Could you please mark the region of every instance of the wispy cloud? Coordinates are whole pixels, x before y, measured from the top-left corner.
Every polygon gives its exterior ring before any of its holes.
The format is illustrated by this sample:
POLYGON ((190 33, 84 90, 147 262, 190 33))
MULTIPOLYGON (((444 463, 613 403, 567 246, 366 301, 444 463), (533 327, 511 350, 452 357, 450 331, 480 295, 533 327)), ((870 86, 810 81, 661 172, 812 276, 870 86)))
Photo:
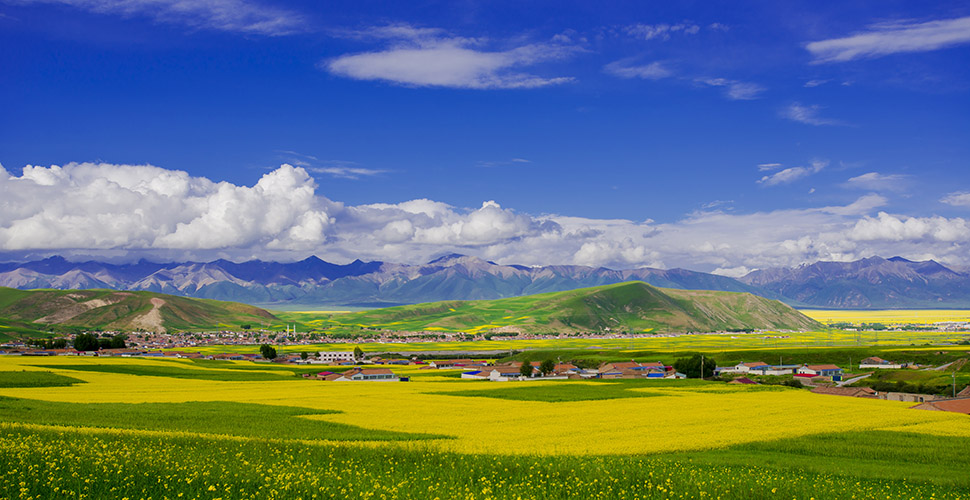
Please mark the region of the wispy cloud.
POLYGON ((732 200, 715 200, 710 202, 705 203, 701 206, 703 210, 712 210, 720 208, 718 207, 723 207, 722 210, 734 210, 731 206, 735 202, 732 200))
POLYGON ((522 165, 531 164, 533 161, 521 158, 513 158, 508 160, 492 161, 480 161, 476 163, 476 166, 484 168, 488 168, 505 166, 522 165))
POLYGON ((303 154, 295 151, 283 150, 279 150, 287 164, 303 168, 307 171, 317 174, 324 174, 332 177, 345 179, 356 180, 362 177, 367 177, 376 176, 388 172, 387 170, 366 168, 360 166, 358 163, 344 160, 320 160, 315 156, 303 154))
POLYGON ((829 163, 827 160, 813 160, 809 166, 805 166, 793 167, 781 170, 773 174, 763 176, 757 183, 766 186, 775 186, 785 184, 789 184, 822 171, 829 163))
POLYGON ((482 48, 488 40, 452 36, 437 28, 423 28, 406 25, 393 25, 360 31, 353 34, 360 38, 373 38, 389 46, 379 50, 346 55, 322 62, 320 66, 335 75, 361 80, 380 80, 404 85, 480 89, 536 88, 569 82, 572 77, 543 77, 517 71, 541 62, 564 59, 581 50, 577 45, 564 43, 564 37, 557 37, 554 41, 521 45, 505 50, 489 50, 482 48))
POLYGON ((663 40, 669 40, 672 35, 677 34, 691 35, 696 34, 701 30, 698 25, 688 22, 674 24, 655 24, 653 25, 640 23, 624 27, 623 32, 635 38, 643 40, 652 40, 656 39, 663 40))
POLYGON ((751 100, 759 98, 766 88, 758 84, 722 78, 697 78, 695 82, 714 87, 723 87, 725 92, 725 96, 733 100, 751 100))
POLYGON ((131 17, 138 16, 150 18, 161 23, 182 25, 195 29, 204 29, 270 36, 288 35, 306 30, 306 22, 298 12, 246 0, 13 0, 17 4, 62 4, 97 13, 131 17))
POLYGON ((939 201, 943 203, 948 204, 954 206, 966 207, 970 207, 970 192, 954 192, 947 195, 939 201))
POLYGON ((819 113, 822 107, 815 105, 804 105, 798 102, 794 102, 787 107, 783 109, 781 113, 782 117, 801 123, 818 126, 825 125, 843 125, 843 123, 837 120, 821 117, 819 113))
POLYGON ((825 84, 829 82, 831 80, 827 80, 813 79, 815 80, 810 80, 806 82, 805 82, 803 86, 807 88, 812 88, 820 86, 825 84))
POLYGON ((959 18, 918 23, 906 22, 883 23, 869 26, 867 30, 846 37, 810 42, 805 47, 814 57, 813 63, 845 62, 857 59, 881 57, 892 54, 930 51, 970 43, 970 17, 959 18))
POLYGON ((630 64, 630 60, 620 60, 608 64, 603 68, 605 72, 623 78, 639 78, 651 80, 663 79, 672 76, 674 72, 669 69, 661 62, 657 61, 646 64, 630 64))
POLYGON ((909 177, 901 174, 881 174, 877 172, 871 172, 848 179, 843 185, 843 187, 854 189, 862 189, 874 191, 900 191, 905 190, 909 177))
POLYGON ((780 163, 765 163, 761 164, 756 165, 758 166, 759 171, 767 171, 774 170, 782 166, 782 164, 780 163))
POLYGON ((307 169, 314 173, 318 173, 330 175, 337 178, 356 180, 364 176, 373 176, 388 172, 386 170, 362 168, 363 167, 335 166, 330 167, 311 167, 307 169))

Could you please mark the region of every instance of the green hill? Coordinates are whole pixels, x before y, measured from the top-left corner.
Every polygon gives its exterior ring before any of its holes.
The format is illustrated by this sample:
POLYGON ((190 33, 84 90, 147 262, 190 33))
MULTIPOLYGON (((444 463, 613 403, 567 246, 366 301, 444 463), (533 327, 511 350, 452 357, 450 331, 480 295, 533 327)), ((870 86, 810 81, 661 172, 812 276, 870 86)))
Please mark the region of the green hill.
POLYGON ((619 284, 488 301, 451 301, 402 306, 357 313, 335 314, 316 324, 320 326, 365 326, 397 330, 480 331, 503 327, 528 333, 551 332, 604 332, 608 327, 610 331, 699 332, 752 329, 772 329, 799 330, 817 328, 821 325, 785 304, 746 293, 668 289, 657 288, 642 282, 627 282, 619 284))
POLYGON ((270 313, 260 308, 239 303, 181 297, 143 291, 85 290, 22 290, 0 287, 0 324, 14 331, 23 330, 27 333, 32 330, 79 328, 131 331, 137 330, 160 332, 175 330, 198 330, 230 327, 237 328, 244 324, 252 324, 254 328, 278 319, 270 313))

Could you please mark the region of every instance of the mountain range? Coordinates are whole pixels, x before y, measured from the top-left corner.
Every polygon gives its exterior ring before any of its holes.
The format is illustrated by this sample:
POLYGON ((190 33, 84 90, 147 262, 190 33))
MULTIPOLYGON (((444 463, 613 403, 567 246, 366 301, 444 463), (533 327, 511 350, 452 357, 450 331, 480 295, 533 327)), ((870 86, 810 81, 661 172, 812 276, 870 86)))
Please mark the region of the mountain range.
POLYGON ((852 262, 819 262, 796 267, 758 270, 738 279, 690 270, 645 268, 624 270, 568 265, 537 266, 502 265, 475 257, 451 254, 420 265, 355 261, 344 265, 328 263, 314 256, 292 263, 253 261, 235 263, 230 261, 157 263, 143 260, 128 264, 115 264, 95 261, 71 262, 59 256, 25 263, 0 263, 0 286, 21 288, 145 290, 175 295, 242 302, 280 308, 337 307, 371 308, 447 300, 485 300, 560 291, 639 280, 663 288, 746 292, 800 307, 839 308, 902 308, 925 307, 947 308, 970 307, 970 276, 932 261, 916 262, 896 257, 889 259, 874 257, 852 262))
POLYGON ((754 271, 740 279, 743 283, 782 295, 789 303, 836 309, 941 308, 970 307, 970 274, 959 272, 931 260, 918 262, 898 257, 889 258, 873 257, 851 262, 818 262, 793 268, 773 268, 754 271))

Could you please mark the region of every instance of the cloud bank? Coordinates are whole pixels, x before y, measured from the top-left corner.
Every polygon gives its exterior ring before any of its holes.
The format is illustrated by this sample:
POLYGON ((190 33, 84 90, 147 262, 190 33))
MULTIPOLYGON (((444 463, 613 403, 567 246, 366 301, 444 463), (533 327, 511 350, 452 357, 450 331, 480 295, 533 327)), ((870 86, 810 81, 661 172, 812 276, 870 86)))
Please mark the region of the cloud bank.
MULTIPOLYGON (((121 256, 179 260, 212 258, 292 260, 314 254, 331 261, 346 262, 355 259, 420 263, 445 253, 460 252, 500 262, 530 265, 576 264, 617 268, 654 267, 682 267, 731 275, 757 268, 797 264, 819 260, 848 260, 874 255, 899 255, 935 259, 955 265, 969 264, 970 222, 964 218, 912 217, 879 211, 889 200, 876 194, 864 195, 851 204, 742 214, 705 209, 672 223, 524 214, 487 200, 475 209, 459 208, 428 199, 349 206, 326 197, 305 169, 285 164, 265 175, 254 186, 239 186, 148 165, 73 163, 63 166, 26 166, 18 177, 0 168, 0 251, 8 258, 36 257, 54 253, 71 256, 121 256)), ((961 203, 963 193, 955 194, 951 201, 961 203)))

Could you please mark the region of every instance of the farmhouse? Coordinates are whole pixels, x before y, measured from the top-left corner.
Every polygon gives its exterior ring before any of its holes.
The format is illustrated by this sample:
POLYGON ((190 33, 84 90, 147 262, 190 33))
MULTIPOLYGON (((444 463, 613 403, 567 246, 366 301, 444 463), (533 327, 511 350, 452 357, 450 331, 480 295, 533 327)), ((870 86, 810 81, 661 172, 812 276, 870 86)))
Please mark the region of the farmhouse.
POLYGON ((839 380, 843 374, 843 370, 834 364, 824 364, 820 365, 804 365, 796 370, 796 373, 800 375, 823 376, 830 377, 834 380, 839 380))
POLYGON ((895 401, 922 403, 946 399, 940 396, 914 393, 890 392, 884 392, 879 395, 880 399, 895 401))
POLYGON ((721 369, 717 371, 728 373, 746 373, 752 370, 752 369, 764 366, 768 366, 767 363, 762 362, 758 362, 743 362, 733 366, 720 368, 721 369))
POLYGON ((794 374, 799 367, 799 365, 768 365, 765 364, 750 368, 749 373, 756 375, 773 375, 777 376, 794 374))
POLYGON ((557 375, 571 375, 580 373, 582 370, 570 363, 557 363, 554 368, 553 373, 557 375))
POLYGON ((946 411, 960 413, 970 415, 970 398, 954 398, 956 399, 951 399, 927 402, 914 406, 913 409, 918 409, 936 411, 946 411))
POLYGON ((758 383, 746 377, 739 377, 728 382, 728 384, 736 384, 753 385, 757 385, 758 383))
POLYGON ((605 363, 598 368, 598 371, 601 375, 606 374, 610 374, 621 373, 625 370, 630 370, 635 372, 640 371, 644 372, 658 370, 664 371, 667 369, 663 363, 655 362, 640 363, 633 361, 628 362, 619 362, 605 363))
POLYGON ((375 381, 394 382, 402 380, 389 369, 383 368, 354 368, 342 373, 324 372, 318 373, 315 378, 319 380, 344 382, 342 381, 375 381))
POLYGON ((432 360, 428 362, 428 366, 433 368, 440 369, 483 367, 487 365, 487 363, 483 361, 477 361, 469 359, 453 359, 449 360, 432 360))
POLYGON ((868 398, 873 399, 878 397, 876 391, 868 387, 816 387, 810 390, 812 392, 818 394, 868 398))
POLYGON ((904 368, 906 365, 885 360, 881 358, 873 356, 864 359, 860 362, 859 369, 897 369, 904 368))
POLYGON ((317 359, 321 362, 330 364, 348 361, 352 362, 355 360, 354 353, 349 351, 347 352, 339 351, 333 352, 323 351, 318 353, 317 359))

